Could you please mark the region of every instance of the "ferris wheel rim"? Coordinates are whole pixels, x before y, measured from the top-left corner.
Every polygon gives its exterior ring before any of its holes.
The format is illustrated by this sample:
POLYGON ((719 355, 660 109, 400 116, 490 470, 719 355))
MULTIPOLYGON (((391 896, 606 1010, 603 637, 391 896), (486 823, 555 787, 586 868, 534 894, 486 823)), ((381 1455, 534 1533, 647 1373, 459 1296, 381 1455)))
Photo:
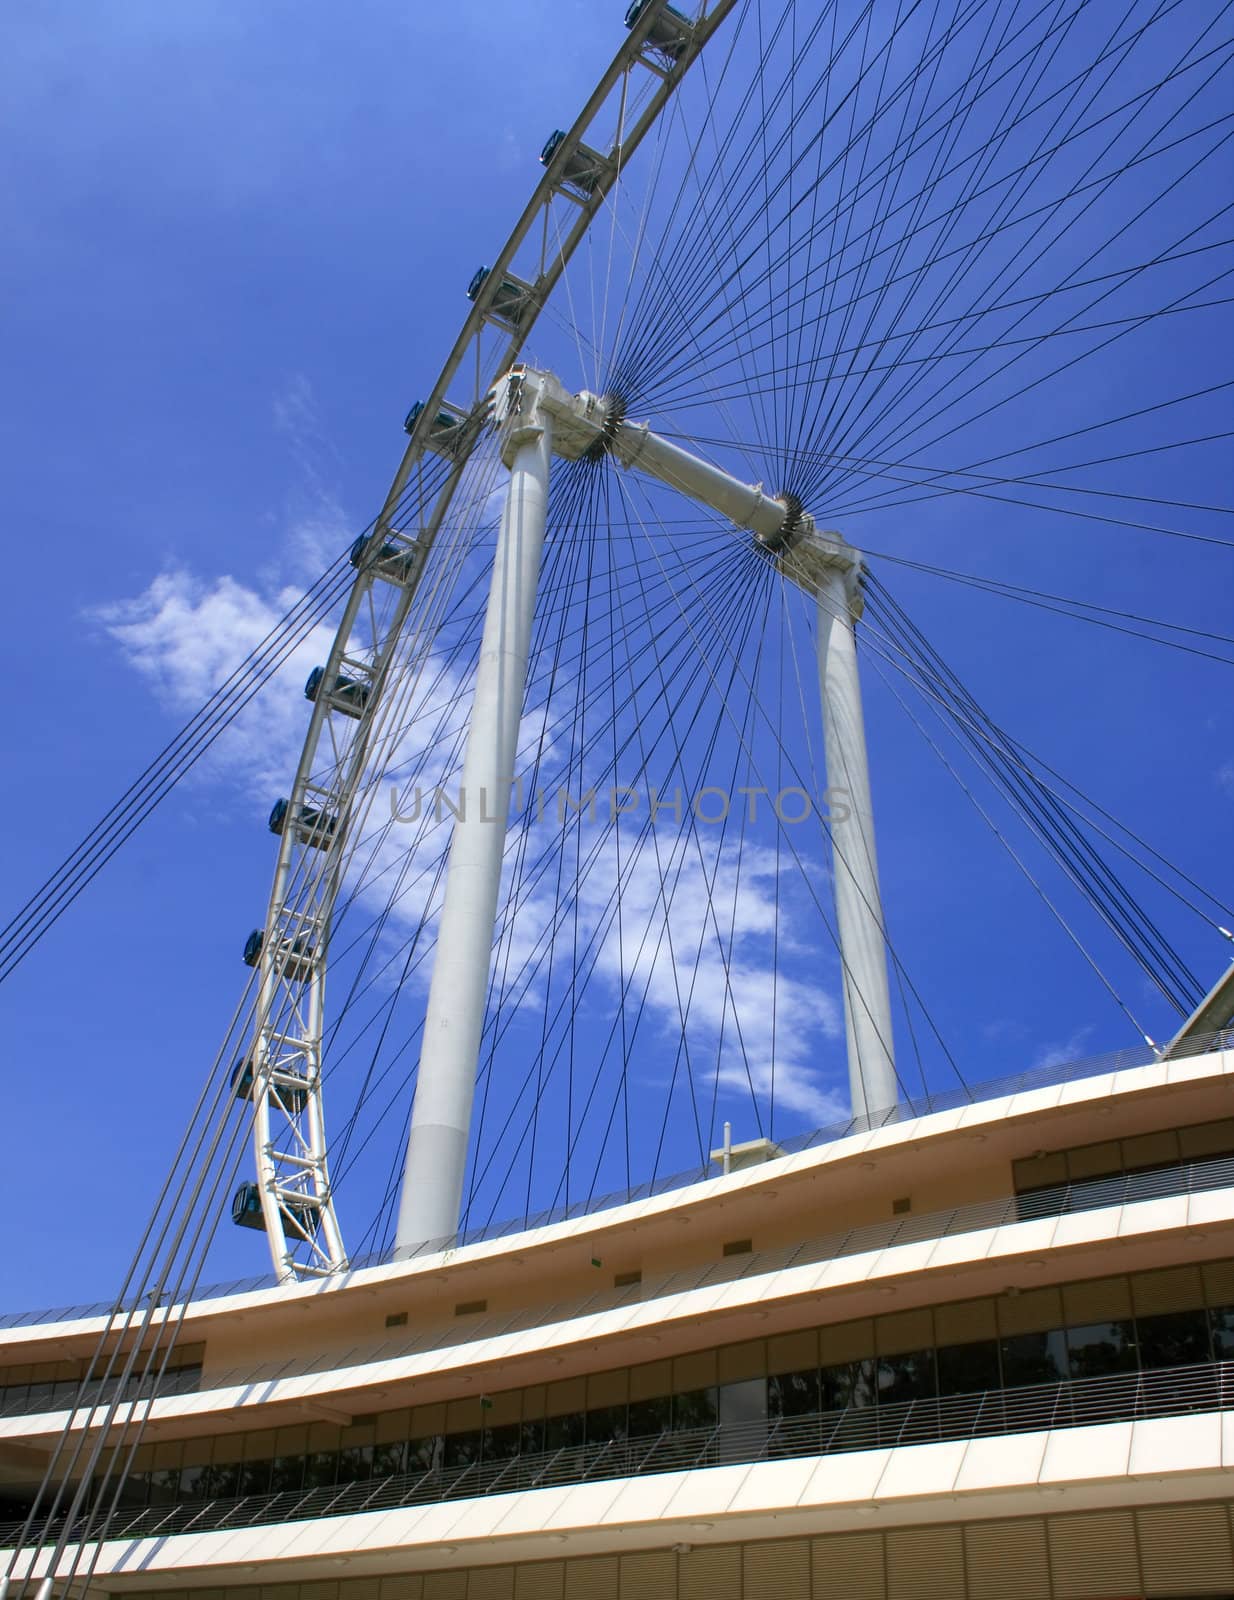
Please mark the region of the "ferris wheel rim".
POLYGON ((325 661, 313 674, 318 685, 289 795, 274 808, 280 816, 279 845, 265 920, 249 939, 258 972, 258 997, 251 1037, 232 1073, 238 1097, 252 1099, 255 1183, 238 1191, 232 1217, 259 1202, 261 1221, 242 1219, 265 1231, 275 1271, 281 1279, 323 1277, 349 1265, 334 1203, 322 1095, 322 1035, 331 915, 342 877, 330 861, 321 869, 327 892, 307 932, 286 934, 288 886, 295 881, 295 857, 305 847, 302 820, 321 811, 308 803, 315 759, 330 719, 356 621, 375 583, 382 581, 381 561, 413 473, 433 448, 432 437, 441 417, 454 419, 459 434, 448 471, 416 540, 424 552, 394 607, 372 683, 347 756, 348 780, 340 789, 330 829, 337 834, 322 857, 336 857, 364 766, 393 650, 398 646, 425 565, 481 432, 485 394, 516 360, 571 259, 618 184, 628 160, 658 121, 689 68, 736 6, 739 0, 707 0, 666 54, 655 36, 664 14, 680 17, 664 0, 652 0, 627 12, 629 32, 568 132, 553 134, 542 156, 546 170, 494 261, 471 281, 472 306, 427 398, 409 414, 407 445, 377 518, 352 547, 356 575, 325 661), (614 89, 639 66, 659 80, 639 118, 624 128, 585 198, 569 185, 569 166, 614 89), (515 321, 506 321, 494 307, 512 262, 542 216, 546 229, 553 201, 564 196, 579 212, 523 301, 515 321), (281 988, 302 991, 289 1005, 308 1012, 293 1054, 299 1070, 280 1072, 268 1046, 281 988), (509 330, 509 338, 491 371, 480 380, 481 336, 492 324, 509 330), (469 409, 450 403, 450 389, 475 347, 477 381, 469 409), (296 1135, 297 1151, 278 1152, 272 1134, 272 1114, 296 1135), (291 1184, 280 1180, 289 1161, 294 1169, 291 1184))

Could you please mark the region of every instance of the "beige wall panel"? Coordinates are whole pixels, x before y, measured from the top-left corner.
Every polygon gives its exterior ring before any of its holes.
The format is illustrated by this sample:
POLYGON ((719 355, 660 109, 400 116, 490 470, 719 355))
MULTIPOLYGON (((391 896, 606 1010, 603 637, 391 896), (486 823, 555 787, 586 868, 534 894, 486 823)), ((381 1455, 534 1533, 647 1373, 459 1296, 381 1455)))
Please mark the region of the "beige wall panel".
POLYGON ((677 1556, 667 1549, 622 1556, 620 1560, 619 1588, 618 1593, 619 1600, 677 1600, 677 1556))
POLYGON ((871 1532, 843 1534, 816 1538, 812 1543, 812 1568, 813 1600, 886 1600, 887 1594, 883 1539, 881 1534, 871 1532))
POLYGON ((1189 1595, 1212 1594, 1228 1595, 1234 1586, 1234 1553, 1231 1548, 1229 1520, 1224 1505, 1204 1505, 1149 1508, 1136 1513, 1145 1588, 1151 1593, 1164 1592, 1189 1595))
POLYGON ((606 1556, 573 1560, 566 1563, 565 1572, 564 1600, 618 1600, 619 1571, 617 1558, 606 1556))
POLYGON ((515 1600, 564 1600, 565 1570, 563 1562, 543 1562, 526 1565, 521 1565, 515 1569, 515 1600))
POLYGON ((678 1572, 678 1600, 742 1600, 742 1547, 738 1545, 725 1545, 702 1549, 697 1548, 680 1557, 678 1572))
POLYGON ((961 1600, 965 1593, 962 1537, 959 1527, 890 1530, 886 1536, 887 1600, 961 1600))
POLYGON ((811 1600, 811 1549, 809 1539, 751 1543, 744 1546, 743 1561, 744 1595, 747 1600, 761 1600, 765 1596, 781 1600, 811 1600))
POLYGON ((1056 1600, 1116 1600, 1140 1593, 1140 1574, 1132 1514, 1128 1511, 1111 1511, 1050 1518, 1047 1527, 1051 1573, 1056 1600))
POLYGON ((1052 1600, 1047 1543, 1044 1522, 1037 1518, 972 1523, 964 1528, 965 1561, 969 1600, 1052 1600))

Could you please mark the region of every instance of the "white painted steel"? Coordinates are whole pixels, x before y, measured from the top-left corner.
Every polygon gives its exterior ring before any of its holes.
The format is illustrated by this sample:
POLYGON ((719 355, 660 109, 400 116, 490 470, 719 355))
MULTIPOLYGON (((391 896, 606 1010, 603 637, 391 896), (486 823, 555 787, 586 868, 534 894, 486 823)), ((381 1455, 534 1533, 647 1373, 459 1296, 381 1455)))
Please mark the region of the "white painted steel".
POLYGON ((860 604, 857 580, 861 562, 853 551, 851 563, 821 566, 817 594, 818 616, 817 649, 829 794, 843 791, 847 817, 837 806, 830 823, 838 936, 843 967, 844 1010, 852 1111, 855 1116, 876 1116, 894 1106, 898 1098, 894 1061, 885 931, 878 873, 868 760, 856 648, 855 623, 860 604))
MULTIPOLYGON (((330 1188, 321 1086, 321 1026, 330 931, 348 820, 372 744, 376 704, 384 693, 424 563, 386 609, 367 655, 368 709, 359 719, 331 704, 329 688, 343 670, 356 674, 356 633, 374 618, 372 596, 385 585, 369 565, 359 571, 328 657, 288 804, 293 820, 309 797, 339 821, 329 851, 315 852, 292 825, 283 831, 266 917, 257 1009, 252 1036, 255 1165, 269 1247, 276 1272, 286 1278, 323 1276, 348 1265, 330 1188), (308 1194, 321 1223, 309 1240, 288 1231, 283 1198, 308 1194), (276 1071, 290 1071, 304 1082, 304 1110, 288 1117, 272 1090, 276 1071), (289 1140, 313 1158, 289 1190, 274 1147, 289 1140), (313 934, 312 954, 292 967, 275 958, 292 929, 313 934)), ((376 522, 375 540, 416 541, 428 554, 446 517, 480 426, 475 414, 490 383, 511 368, 548 297, 634 153, 655 124, 688 69, 736 6, 736 0, 713 0, 702 7, 679 54, 671 61, 657 51, 652 38, 661 7, 652 4, 626 36, 561 144, 500 251, 427 398, 376 522), (443 406, 473 421, 460 431, 455 462, 434 503, 410 519, 402 502, 443 406), (532 289, 515 327, 494 315, 490 306, 507 271, 522 276, 532 289), (605 164, 585 197, 567 187, 567 170, 583 144, 607 150, 605 164), (605 108, 615 96, 623 108, 615 139, 602 126, 605 108), (397 531, 409 519, 413 525, 409 536, 397 531)))
POLYGON ((612 446, 613 455, 627 468, 634 468, 710 507, 740 527, 754 532, 766 542, 779 536, 791 511, 786 501, 765 494, 761 485, 751 485, 666 440, 643 425, 623 424, 618 430, 612 446))
POLYGON ((504 450, 511 472, 494 561, 463 768, 460 810, 452 832, 444 899, 427 1008, 396 1235, 396 1255, 454 1235, 458 1226, 472 1106, 484 1017, 492 943, 546 519, 553 420, 532 394, 513 420, 504 450))

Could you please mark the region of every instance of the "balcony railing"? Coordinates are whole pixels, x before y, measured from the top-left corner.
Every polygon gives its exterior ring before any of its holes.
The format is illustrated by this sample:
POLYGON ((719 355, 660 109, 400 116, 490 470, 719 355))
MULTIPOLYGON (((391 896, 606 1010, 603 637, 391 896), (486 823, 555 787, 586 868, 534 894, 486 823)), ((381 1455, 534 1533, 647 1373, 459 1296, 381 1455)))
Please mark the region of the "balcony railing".
MULTIPOLYGON (((901 1103, 883 1115, 850 1119, 778 1141, 786 1155, 813 1148, 886 1123, 907 1121, 961 1106, 1156 1063, 1159 1055, 1146 1044, 1063 1063, 1054 1063, 947 1092, 925 1095, 901 1103)), ((696 1167, 631 1188, 532 1215, 460 1233, 457 1237, 425 1243, 417 1253, 426 1254, 509 1236, 680 1189, 717 1175, 711 1169, 696 1167)), ((27 1326, 119 1314, 141 1308, 142 1296, 129 1301, 106 1301, 32 1311, 0 1313, 0 1328, 27 1326)), ((195 1301, 254 1292, 279 1286, 273 1274, 263 1274, 196 1289, 195 1301)), ((1189 1038, 1174 1054, 1192 1056, 1234 1047, 1234 1028, 1189 1038)), ((392 1248, 349 1261, 349 1271, 389 1264, 395 1259, 392 1248)))
MULTIPOLYGON (((936 1212, 911 1215, 810 1239, 781 1249, 756 1252, 665 1275, 622 1290, 605 1290, 572 1300, 423 1329, 393 1340, 277 1363, 256 1364, 209 1375, 211 1391, 325 1372, 344 1372, 349 1365, 367 1364, 506 1335, 745 1278, 897 1246, 1053 1216, 1234 1187, 1234 1157, 1223 1157, 1082 1181, 936 1212)), ((52 1409, 43 1393, 50 1385, 31 1383, 29 1397, 14 1393, 0 1398, 0 1416, 27 1415, 52 1409)), ((56 1384, 63 1408, 88 1408, 111 1398, 104 1379, 77 1389, 71 1384, 56 1384)), ((157 1387, 159 1397, 197 1390, 198 1383, 169 1372, 157 1387)), ((131 1398, 148 1398, 157 1391, 145 1379, 131 1398)))
MULTIPOLYGON (((830 1454, 1220 1411, 1234 1408, 1234 1362, 1225 1361, 884 1405, 612 1440, 478 1463, 307 1490, 119 1510, 108 1520, 83 1517, 70 1529, 69 1540, 158 1538, 375 1511, 595 1481, 767 1460, 830 1454)), ((14 1545, 25 1524, 0 1524, 0 1548, 14 1545)), ((39 1530, 41 1543, 54 1542, 64 1530, 62 1519, 39 1530)))

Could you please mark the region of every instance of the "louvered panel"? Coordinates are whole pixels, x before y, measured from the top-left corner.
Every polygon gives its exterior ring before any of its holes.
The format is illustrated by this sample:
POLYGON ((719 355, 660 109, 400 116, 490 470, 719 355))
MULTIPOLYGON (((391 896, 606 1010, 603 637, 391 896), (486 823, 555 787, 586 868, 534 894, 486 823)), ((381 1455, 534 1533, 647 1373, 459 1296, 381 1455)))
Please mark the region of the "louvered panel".
POLYGON ((621 1557, 620 1569, 619 1600, 676 1600, 677 1556, 669 1551, 642 1552, 621 1557))
POLYGON ((464 1570, 456 1572, 439 1572, 426 1574, 424 1580, 424 1600, 466 1600, 466 1593, 468 1573, 464 1570))
POLYGON ((1189 1265, 1134 1275, 1132 1286, 1135 1314, 1145 1316, 1199 1308, 1204 1304, 1203 1282, 1199 1267, 1189 1265))
POLYGON ((515 1600, 564 1600, 565 1572, 563 1563, 558 1561, 520 1565, 515 1570, 515 1600))
POLYGON ((379 1586, 380 1580, 376 1577, 361 1577, 342 1580, 339 1586, 339 1600, 379 1600, 379 1586))
POLYGON ((811 1575, 810 1542, 805 1539, 746 1544, 743 1553, 744 1594, 750 1597, 775 1596, 777 1600, 811 1600, 811 1575))
POLYGON ((833 1535, 816 1538, 812 1543, 812 1568, 813 1600, 886 1600, 887 1594, 882 1534, 872 1532, 833 1535))
POLYGON ((468 1576, 467 1600, 514 1600, 514 1568, 510 1566, 471 1569, 468 1576))
POLYGON ((1234 1259, 1226 1259, 1220 1261, 1207 1263, 1202 1269, 1207 1303, 1214 1306, 1234 1304, 1234 1259))
POLYGON ((1132 1513, 1128 1511, 1113 1511, 1049 1518, 1047 1525, 1050 1567, 1056 1600, 1118 1600, 1142 1592, 1132 1513))
POLYGON ((678 1571, 678 1600, 727 1600, 741 1595, 742 1569, 742 1547, 738 1545, 725 1545, 693 1550, 681 1556, 678 1571))
POLYGON ((962 1538, 959 1527, 890 1530, 886 1536, 887 1600, 962 1600, 965 1594, 962 1538))
POLYGON ((617 1558, 609 1556, 572 1560, 566 1563, 565 1570, 564 1600, 618 1600, 619 1571, 617 1558))
POLYGON ((1231 1549, 1229 1521, 1222 1504, 1148 1508, 1136 1513, 1145 1587, 1151 1591, 1197 1594, 1228 1594, 1234 1583, 1234 1553, 1231 1549))
POLYGON ((423 1577, 419 1574, 402 1574, 381 1578, 380 1583, 380 1600, 423 1600, 423 1577))
POLYGON ((969 1600, 1052 1600, 1045 1526, 1040 1518, 1023 1518, 1012 1521, 980 1522, 967 1525, 964 1530, 965 1558, 969 1600))
POLYGON ((315 1581, 299 1585, 299 1600, 337 1600, 339 1586, 336 1581, 315 1581))

